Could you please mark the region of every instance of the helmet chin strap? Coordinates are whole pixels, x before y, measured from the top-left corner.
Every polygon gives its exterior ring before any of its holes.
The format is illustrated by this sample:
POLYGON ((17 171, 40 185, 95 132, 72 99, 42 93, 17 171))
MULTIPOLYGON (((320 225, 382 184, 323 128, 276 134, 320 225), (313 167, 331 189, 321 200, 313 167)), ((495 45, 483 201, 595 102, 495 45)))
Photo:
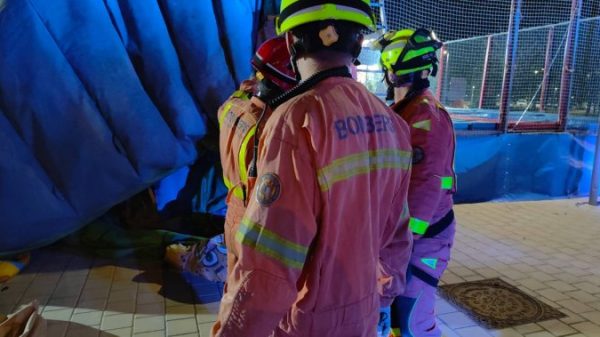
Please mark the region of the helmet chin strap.
POLYGON ((299 49, 303 49, 302 44, 298 41, 294 42, 294 38, 291 32, 287 32, 285 36, 286 43, 290 54, 290 64, 295 75, 296 80, 299 82, 301 81, 301 76, 298 70, 297 60, 299 52, 299 49))
POLYGON ((431 76, 434 77, 437 75, 438 69, 437 59, 435 59, 432 65, 431 76))
POLYGON ((360 34, 359 35, 355 40, 356 40, 356 43, 354 47, 353 46, 352 54, 353 62, 359 62, 360 65, 360 63, 358 60, 358 58, 362 50, 362 45, 364 38, 364 36, 360 34))
POLYGON ((390 86, 397 87, 401 87, 409 83, 414 83, 416 78, 417 78, 417 73, 410 73, 405 75, 399 76, 395 75, 391 75, 386 71, 384 77, 385 75, 385 80, 388 85, 390 86))
POLYGON ((298 69, 297 61, 297 57, 295 53, 290 52, 290 63, 293 71, 295 75, 296 80, 299 82, 302 80, 301 77, 300 73, 298 69))

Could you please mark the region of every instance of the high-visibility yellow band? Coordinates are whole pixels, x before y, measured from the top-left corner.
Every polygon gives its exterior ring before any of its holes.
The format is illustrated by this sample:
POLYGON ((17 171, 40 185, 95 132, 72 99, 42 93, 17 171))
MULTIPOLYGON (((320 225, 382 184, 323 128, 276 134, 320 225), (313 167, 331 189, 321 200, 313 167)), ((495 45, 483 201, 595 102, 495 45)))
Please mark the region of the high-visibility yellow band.
POLYGON ((250 144, 250 140, 252 139, 256 132, 256 125, 254 125, 248 132, 245 136, 240 147, 238 155, 238 166, 240 178, 243 183, 247 185, 248 177, 248 170, 246 162, 248 150, 248 146, 252 146, 254 144, 250 144))
POLYGON ((223 109, 220 115, 219 116, 218 123, 219 121, 219 129, 223 128, 222 127, 222 125, 227 115, 230 111, 233 105, 233 103, 231 102, 227 102, 223 108, 223 109))
POLYGON ((279 261, 288 267, 296 269, 301 269, 304 265, 305 260, 308 253, 308 247, 303 246, 288 240, 259 224, 252 222, 247 218, 243 218, 236 236, 237 241, 258 251, 279 261))
POLYGON ((406 170, 410 168, 411 158, 411 152, 394 149, 383 149, 381 150, 363 152, 340 158, 334 161, 329 165, 323 168, 318 171, 318 179, 321 190, 326 191, 334 184, 358 175, 363 174, 382 169, 402 169, 406 170))
MULTIPOLYGON (((233 102, 229 101, 224 105, 222 112, 218 117, 219 124, 219 128, 221 128, 224 121, 227 115, 230 111, 233 105, 233 102)), ((250 94, 242 90, 236 90, 231 96, 231 97, 246 100, 250 99, 250 94)))
POLYGON ((246 100, 250 99, 249 98, 249 94, 245 91, 241 90, 236 90, 232 95, 232 97, 239 98, 246 100))

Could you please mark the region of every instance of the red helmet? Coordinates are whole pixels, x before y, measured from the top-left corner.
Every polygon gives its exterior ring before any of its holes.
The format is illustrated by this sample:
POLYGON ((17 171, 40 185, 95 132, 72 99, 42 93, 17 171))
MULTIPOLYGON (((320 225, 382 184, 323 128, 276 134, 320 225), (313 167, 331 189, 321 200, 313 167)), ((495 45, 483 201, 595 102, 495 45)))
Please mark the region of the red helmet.
POLYGON ((297 84, 297 80, 290 64, 290 56, 285 39, 284 37, 276 37, 266 41, 259 47, 254 56, 251 63, 255 70, 259 72, 266 78, 282 89, 285 92, 297 84))

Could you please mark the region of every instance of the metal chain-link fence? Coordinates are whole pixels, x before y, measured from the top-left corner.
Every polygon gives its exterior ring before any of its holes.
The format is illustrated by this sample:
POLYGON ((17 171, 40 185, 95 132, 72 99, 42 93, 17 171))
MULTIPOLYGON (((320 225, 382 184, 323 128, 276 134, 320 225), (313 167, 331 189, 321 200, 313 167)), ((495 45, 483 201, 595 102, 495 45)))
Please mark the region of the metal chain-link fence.
MULTIPOLYGON (((497 0, 493 1, 457 0, 381 0, 372 2, 378 16, 381 31, 423 27, 433 29, 446 44, 439 54, 441 70, 432 88, 457 119, 473 122, 495 123, 498 129, 507 131, 563 129, 595 121, 600 112, 600 68, 597 64, 600 57, 600 0, 497 0)), ((386 89, 378 62, 378 52, 365 48, 360 58, 359 79, 378 95, 384 98, 386 89)))

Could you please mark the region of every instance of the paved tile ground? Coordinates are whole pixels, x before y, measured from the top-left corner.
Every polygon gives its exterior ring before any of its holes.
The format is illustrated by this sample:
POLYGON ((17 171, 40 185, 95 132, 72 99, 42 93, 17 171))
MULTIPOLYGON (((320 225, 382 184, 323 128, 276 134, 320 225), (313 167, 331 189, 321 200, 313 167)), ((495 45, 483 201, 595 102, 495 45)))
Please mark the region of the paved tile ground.
MULTIPOLYGON (((585 205, 582 199, 537 202, 491 203, 456 206, 455 210, 459 225, 453 259, 441 283, 452 283, 499 277, 567 314, 566 318, 493 331, 483 329, 452 305, 441 299, 437 303, 438 319, 446 337, 600 337, 600 209, 585 205)), ((0 313, 12 312, 21 304, 37 299, 43 307, 43 314, 49 321, 49 337, 128 336, 144 337, 167 336, 207 336, 218 309, 218 302, 222 289, 217 285, 164 269, 161 263, 143 263, 133 260, 113 260, 95 259, 79 253, 54 247, 35 252, 32 264, 18 277, 0 286, 0 313)))

